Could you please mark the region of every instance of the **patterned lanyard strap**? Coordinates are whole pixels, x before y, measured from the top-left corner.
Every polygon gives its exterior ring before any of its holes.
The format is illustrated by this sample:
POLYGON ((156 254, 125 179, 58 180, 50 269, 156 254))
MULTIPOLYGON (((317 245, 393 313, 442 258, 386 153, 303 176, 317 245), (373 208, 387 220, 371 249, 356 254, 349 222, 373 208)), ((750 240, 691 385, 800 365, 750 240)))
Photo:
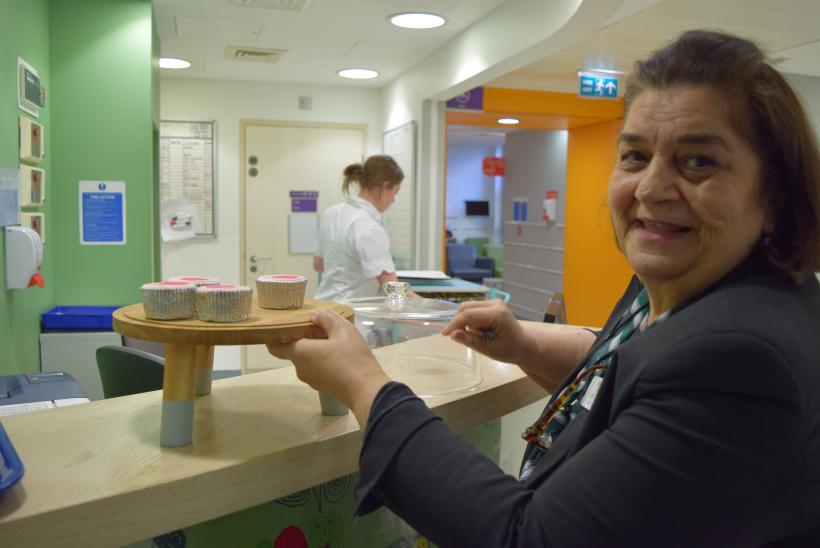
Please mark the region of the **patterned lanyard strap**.
MULTIPOLYGON (((648 327, 649 307, 648 297, 644 288, 614 326, 608 343, 603 344, 586 362, 572 381, 562 389, 533 425, 526 429, 522 436, 527 442, 540 449, 542 453, 548 451, 554 441, 563 430, 580 412, 582 407, 589 408, 597 392, 587 394, 593 385, 597 390, 617 348, 635 334, 643 331, 648 327)), ((659 317, 650 325, 655 325, 668 317, 669 310, 659 317)))

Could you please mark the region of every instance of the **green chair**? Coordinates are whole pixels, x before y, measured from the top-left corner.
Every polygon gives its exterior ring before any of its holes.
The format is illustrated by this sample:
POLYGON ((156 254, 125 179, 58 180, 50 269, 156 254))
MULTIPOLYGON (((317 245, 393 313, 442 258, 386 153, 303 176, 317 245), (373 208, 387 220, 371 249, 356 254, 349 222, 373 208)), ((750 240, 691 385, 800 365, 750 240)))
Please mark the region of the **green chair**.
POLYGON ((164 365, 164 359, 144 351, 120 346, 102 346, 96 350, 96 358, 105 399, 110 398, 145 392, 162 389, 163 385, 164 365))
POLYGON ((494 259, 494 269, 495 267, 494 277, 503 278, 503 245, 493 245, 489 244, 484 246, 484 250, 483 252, 484 256, 494 259))
POLYGON ((477 255, 479 256, 486 257, 484 246, 490 244, 490 239, 486 237, 474 237, 472 238, 465 238, 464 241, 465 244, 472 245, 476 248, 477 255))

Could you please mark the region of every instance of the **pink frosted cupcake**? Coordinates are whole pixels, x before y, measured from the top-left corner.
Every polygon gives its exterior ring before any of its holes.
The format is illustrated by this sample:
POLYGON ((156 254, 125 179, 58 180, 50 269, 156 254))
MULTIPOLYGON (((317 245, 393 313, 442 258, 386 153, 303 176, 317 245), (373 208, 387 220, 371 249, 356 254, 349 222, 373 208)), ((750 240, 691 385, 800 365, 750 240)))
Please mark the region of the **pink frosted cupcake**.
POLYGON ((171 278, 167 281, 180 281, 192 284, 197 287, 204 285, 218 284, 221 283, 219 279, 214 277, 188 276, 176 276, 171 278))
POLYGON ((196 287, 190 283, 179 281, 162 281, 164 282, 149 283, 142 285, 140 289, 144 309, 146 317, 150 319, 168 320, 189 319, 194 317, 196 308, 196 287))
POLYGON ((259 307, 273 309, 294 309, 301 308, 303 304, 307 282, 305 276, 285 274, 286 275, 265 275, 258 277, 256 281, 259 307))
POLYGON ((231 284, 211 284, 201 286, 196 289, 196 297, 197 315, 200 320, 216 322, 236 322, 246 320, 250 317, 252 292, 252 288, 246 286, 231 284))

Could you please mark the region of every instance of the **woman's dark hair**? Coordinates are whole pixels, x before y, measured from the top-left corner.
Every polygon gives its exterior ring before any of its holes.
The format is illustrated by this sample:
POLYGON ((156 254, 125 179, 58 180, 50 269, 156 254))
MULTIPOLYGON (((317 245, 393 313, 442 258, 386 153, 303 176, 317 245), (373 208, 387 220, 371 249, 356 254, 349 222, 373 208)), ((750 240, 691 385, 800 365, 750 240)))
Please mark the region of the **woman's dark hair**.
POLYGON ((349 187, 351 183, 356 182, 361 190, 368 190, 383 186, 392 187, 401 183, 404 177, 403 171, 392 157, 385 155, 372 155, 363 163, 357 163, 347 166, 343 172, 344 178, 342 189, 345 194, 349 193, 349 187))
POLYGON ((689 31, 644 61, 638 61, 625 89, 625 113, 641 92, 648 89, 663 89, 678 86, 706 86, 725 97, 733 125, 755 150, 761 162, 761 198, 773 209, 774 231, 766 236, 761 244, 770 262, 801 280, 820 268, 820 161, 815 134, 798 97, 780 73, 767 63, 763 53, 753 42, 719 32, 689 31))

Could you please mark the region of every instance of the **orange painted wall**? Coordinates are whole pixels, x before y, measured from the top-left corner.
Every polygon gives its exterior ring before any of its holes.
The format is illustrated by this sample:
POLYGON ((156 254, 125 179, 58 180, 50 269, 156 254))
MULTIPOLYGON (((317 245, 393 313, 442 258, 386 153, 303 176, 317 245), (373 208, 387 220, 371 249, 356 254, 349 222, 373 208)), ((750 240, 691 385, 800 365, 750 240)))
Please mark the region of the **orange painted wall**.
POLYGON ((606 202, 608 178, 617 158, 616 138, 620 128, 621 119, 571 130, 568 135, 566 225, 564 243, 564 291, 568 323, 590 326, 602 326, 616 301, 621 295, 631 276, 631 269, 617 248, 609 217, 609 209, 606 202))
POLYGON ((462 112, 448 112, 448 123, 492 127, 496 118, 501 115, 518 117, 523 122, 519 128, 541 130, 568 129, 566 196, 566 227, 564 235, 564 293, 568 322, 578 325, 597 326, 603 325, 613 306, 622 293, 631 276, 631 270, 615 244, 606 203, 608 180, 617 155, 616 141, 623 114, 623 102, 581 98, 574 94, 495 88, 484 88, 484 113, 462 112))

